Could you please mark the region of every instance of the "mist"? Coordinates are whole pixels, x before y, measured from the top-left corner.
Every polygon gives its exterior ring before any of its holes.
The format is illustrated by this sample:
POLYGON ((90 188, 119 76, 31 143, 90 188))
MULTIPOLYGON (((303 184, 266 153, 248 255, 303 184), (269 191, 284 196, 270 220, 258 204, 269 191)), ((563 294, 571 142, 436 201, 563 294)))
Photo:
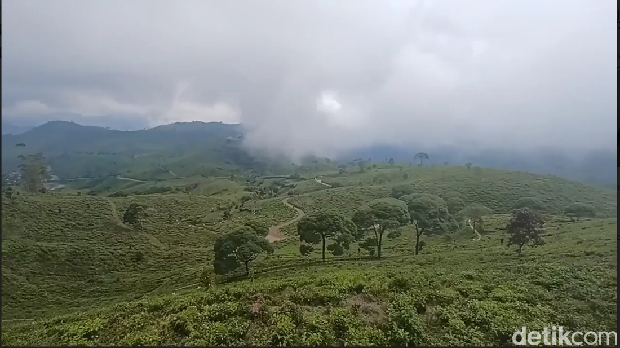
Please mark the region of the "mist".
POLYGON ((615 149, 617 115, 616 32, 612 25, 617 3, 608 0, 434 1, 328 1, 242 0, 216 1, 22 0, 3 3, 2 116, 27 120, 66 113, 98 118, 114 115, 136 120, 128 123, 152 126, 181 121, 219 121, 243 124, 247 131, 245 142, 250 147, 296 158, 310 154, 329 157, 371 145, 470 148, 528 152, 543 148, 571 153, 615 149))

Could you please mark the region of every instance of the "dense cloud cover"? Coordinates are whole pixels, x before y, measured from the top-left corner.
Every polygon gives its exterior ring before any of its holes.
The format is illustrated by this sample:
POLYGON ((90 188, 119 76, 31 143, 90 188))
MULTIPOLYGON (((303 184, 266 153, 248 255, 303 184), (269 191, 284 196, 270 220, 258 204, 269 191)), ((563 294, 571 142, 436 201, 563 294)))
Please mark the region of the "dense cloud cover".
POLYGON ((616 29, 612 27, 617 5, 610 0, 474 0, 402 1, 380 0, 302 1, 278 0, 179 1, 159 0, 22 0, 3 3, 2 116, 26 118, 72 113, 95 117, 111 115, 133 118, 151 126, 191 120, 241 122, 249 129, 248 144, 298 155, 310 152, 328 156, 345 149, 373 144, 441 146, 449 145, 515 149, 547 148, 582 149, 608 149, 616 147, 616 29))

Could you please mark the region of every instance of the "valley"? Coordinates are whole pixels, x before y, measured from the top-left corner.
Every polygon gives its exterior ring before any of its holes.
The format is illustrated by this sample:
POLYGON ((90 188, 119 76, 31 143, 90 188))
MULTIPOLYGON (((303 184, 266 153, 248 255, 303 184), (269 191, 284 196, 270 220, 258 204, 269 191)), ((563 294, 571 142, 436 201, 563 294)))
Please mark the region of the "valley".
POLYGON ((381 162, 340 170, 304 169, 293 175, 172 178, 158 181, 136 182, 119 177, 68 181, 64 190, 33 193, 14 187, 12 194, 2 194, 2 292, 3 344, 175 345, 306 345, 507 344, 511 334, 522 325, 537 326, 547 322, 574 328, 616 329, 617 258, 617 192, 555 177, 485 168, 469 169, 464 166, 406 166, 381 162), (358 228, 357 237, 344 245, 328 236, 328 252, 323 261, 320 244, 299 243, 298 225, 306 218, 334 212, 354 221, 359 210, 380 202, 411 207, 429 198, 445 206, 446 218, 454 222, 416 237, 417 225, 407 221, 395 228, 399 236, 384 239, 380 258, 372 241, 373 229, 358 228), (217 271, 218 239, 246 225, 271 244, 271 252, 257 252, 245 272, 243 267, 217 271), (527 207, 537 210, 544 218, 543 245, 536 248, 525 247, 521 256, 505 243, 512 210, 527 207), (565 215, 576 201, 587 205, 584 215, 565 215), (479 204, 490 210, 479 218, 466 212, 479 204), (139 206, 137 221, 127 217, 139 206))

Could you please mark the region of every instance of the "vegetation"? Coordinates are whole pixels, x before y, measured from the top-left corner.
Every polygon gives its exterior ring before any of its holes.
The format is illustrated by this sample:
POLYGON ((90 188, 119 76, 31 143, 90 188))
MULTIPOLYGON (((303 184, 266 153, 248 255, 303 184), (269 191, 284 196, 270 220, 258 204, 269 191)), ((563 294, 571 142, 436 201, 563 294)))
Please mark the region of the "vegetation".
POLYGON ((512 334, 522 326, 534 329, 550 325, 562 325, 567 330, 614 331, 617 324, 616 219, 567 223, 559 221, 551 222, 547 244, 517 258, 498 242, 503 233, 497 231, 478 242, 447 243, 439 237, 431 238, 425 254, 410 256, 403 250, 408 247, 407 238, 389 248, 390 257, 382 261, 354 260, 315 264, 290 262, 278 270, 256 271, 254 282, 244 281, 181 293, 151 296, 140 300, 103 307, 90 311, 25 324, 3 323, 2 341, 3 345, 196 345, 205 346, 228 345, 323 345, 399 345, 488 345, 509 346, 512 334))
POLYGON ((544 222, 541 216, 528 208, 525 208, 520 210, 515 211, 511 220, 506 229, 509 235, 508 246, 515 245, 518 247, 517 251, 519 255, 521 255, 523 246, 530 244, 533 247, 539 246, 545 244, 542 238, 542 234, 544 222))
POLYGON ((250 274, 249 263, 254 261, 262 252, 273 253, 273 248, 264 237, 257 234, 255 230, 248 226, 243 226, 218 238, 214 245, 214 252, 215 256, 214 263, 214 269, 216 274, 228 274, 238 269, 241 263, 244 266, 246 276, 250 274))
POLYGON ((342 255, 344 249, 348 249, 351 241, 355 239, 357 232, 357 227, 348 219, 339 213, 331 212, 323 212, 304 216, 298 223, 297 227, 300 241, 310 245, 299 249, 302 255, 306 254, 312 251, 311 244, 321 244, 321 250, 322 260, 325 260, 327 239, 332 239, 334 243, 329 246, 334 255, 342 255))
MULTIPOLYGON (((4 186, 2 197, 2 345, 355 345, 411 346, 416 345, 509 345, 512 333, 524 326, 531 329, 554 325, 573 330, 610 331, 617 327, 617 210, 617 193, 550 176, 457 166, 431 166, 429 154, 418 153, 419 166, 400 165, 387 155, 381 164, 360 157, 347 163, 317 158, 280 170, 277 161, 267 161, 244 152, 231 132, 230 138, 209 143, 206 152, 225 153, 204 163, 222 167, 226 177, 213 178, 194 173, 195 167, 169 159, 156 163, 134 157, 131 172, 141 166, 154 175, 131 180, 120 175, 71 181, 63 192, 32 190, 25 185, 4 186), (163 169, 156 173, 147 167, 154 164, 163 169)), ((40 145, 25 132, 24 146, 11 147, 20 151, 40 145)), ((83 155, 95 148, 75 149, 82 156, 122 156, 114 153, 83 155)), ((106 138, 91 130, 96 144, 106 138)), ((114 133, 127 146, 134 140, 114 133)), ((201 158, 197 151, 187 158, 201 158)), ((48 184, 42 176, 38 185, 48 184)))
POLYGON ((364 230, 372 230, 373 236, 365 240, 362 246, 374 255, 375 245, 377 252, 377 257, 381 259, 382 253, 383 239, 386 232, 389 231, 386 237, 390 239, 398 237, 400 233, 399 227, 406 225, 409 221, 409 214, 407 211, 406 205, 392 198, 371 201, 367 206, 363 207, 354 213, 353 218, 353 222, 360 228, 364 230))

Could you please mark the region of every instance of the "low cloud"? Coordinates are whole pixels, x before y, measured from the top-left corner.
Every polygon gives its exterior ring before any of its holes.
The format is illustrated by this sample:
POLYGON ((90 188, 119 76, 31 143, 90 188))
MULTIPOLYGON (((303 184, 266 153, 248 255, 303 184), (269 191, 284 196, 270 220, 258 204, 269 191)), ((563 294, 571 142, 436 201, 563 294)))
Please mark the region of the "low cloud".
POLYGON ((243 123, 249 131, 247 145, 295 156, 311 153, 328 156, 356 147, 377 144, 437 146, 470 146, 526 150, 541 147, 567 149, 610 149, 616 146, 617 99, 616 94, 616 31, 611 25, 617 4, 609 0, 437 1, 254 1, 123 1, 117 0, 69 1, 21 0, 3 5, 3 115, 26 117, 65 112, 91 116, 119 114, 142 119, 150 125, 193 120, 243 123))

